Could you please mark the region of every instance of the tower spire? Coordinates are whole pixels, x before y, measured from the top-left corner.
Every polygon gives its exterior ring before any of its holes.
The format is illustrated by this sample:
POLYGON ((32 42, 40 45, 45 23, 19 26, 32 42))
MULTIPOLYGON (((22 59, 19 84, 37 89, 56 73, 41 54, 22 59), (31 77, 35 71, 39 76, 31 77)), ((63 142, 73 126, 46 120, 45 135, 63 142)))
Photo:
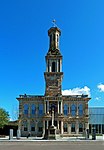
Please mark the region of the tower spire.
MULTIPOLYGON (((59 28, 55 27, 52 27, 48 30, 48 35, 50 39, 49 46, 49 50, 46 56, 46 72, 44 73, 46 85, 45 96, 58 96, 62 95, 62 80, 63 76, 62 67, 62 56, 59 49, 59 38, 61 34, 61 32, 59 28)), ((55 20, 53 21, 54 25, 55 26, 56 21, 55 20)))

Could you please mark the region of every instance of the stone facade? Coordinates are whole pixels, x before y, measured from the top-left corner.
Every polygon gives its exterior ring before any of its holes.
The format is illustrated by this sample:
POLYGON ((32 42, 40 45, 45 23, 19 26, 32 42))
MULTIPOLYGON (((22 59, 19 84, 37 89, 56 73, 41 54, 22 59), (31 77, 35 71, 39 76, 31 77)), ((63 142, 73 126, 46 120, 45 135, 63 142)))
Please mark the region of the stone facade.
POLYGON ((62 67, 62 56, 59 47, 59 38, 61 34, 61 33, 60 29, 56 27, 53 27, 48 30, 48 35, 50 39, 48 52, 45 58, 46 58, 46 71, 44 74, 46 86, 44 95, 36 96, 23 94, 25 95, 20 95, 17 99, 19 102, 19 121, 18 128, 19 128, 21 132, 21 136, 27 136, 29 132, 31 132, 31 136, 44 136, 46 132, 52 124, 52 110, 54 110, 54 124, 57 129, 58 134, 62 136, 78 136, 84 134, 87 129, 89 128, 88 121, 88 101, 91 99, 86 95, 62 95, 62 80, 63 76, 62 67))

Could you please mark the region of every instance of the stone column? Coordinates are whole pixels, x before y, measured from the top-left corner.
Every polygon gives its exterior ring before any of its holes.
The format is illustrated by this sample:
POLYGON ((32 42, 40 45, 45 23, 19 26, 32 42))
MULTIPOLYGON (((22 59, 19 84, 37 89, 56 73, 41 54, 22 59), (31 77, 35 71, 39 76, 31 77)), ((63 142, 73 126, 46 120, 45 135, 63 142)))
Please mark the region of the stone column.
POLYGON ((13 138, 13 129, 10 129, 9 136, 9 140, 12 140, 13 138))
POLYGON ((86 122, 85 125, 85 130, 88 129, 89 129, 89 123, 86 122))
POLYGON ((46 115, 46 101, 44 101, 44 112, 46 115))
POLYGON ((89 125, 86 121, 85 126, 85 131, 84 129, 85 138, 88 138, 87 131, 88 128, 89 130, 89 125))
POLYGON ((45 119, 43 122, 43 138, 45 134, 45 119))
POLYGON ((58 115, 59 113, 59 100, 58 102, 58 115))
POLYGON ((68 126, 68 134, 71 134, 71 123, 69 123, 68 126))
POLYGON ((52 70, 52 61, 49 61, 49 72, 53 71, 52 70))
POLYGON ((76 134, 79 134, 79 122, 77 120, 75 126, 76 134))
POLYGON ((63 114, 63 102, 61 100, 61 114, 63 114))
POLYGON ((57 121, 57 127, 59 130, 59 121, 57 121))
POLYGON ((61 134, 63 134, 63 121, 61 121, 61 134))
POLYGON ((36 125, 35 128, 35 132, 37 136, 38 130, 38 124, 37 119, 35 125, 36 125))
POLYGON ((47 127, 46 127, 48 130, 49 121, 47 121, 47 127))
POLYGON ((28 125, 28 132, 30 132, 31 131, 30 120, 27 121, 28 125))
POLYGON ((58 71, 58 59, 57 61, 57 73, 58 71))

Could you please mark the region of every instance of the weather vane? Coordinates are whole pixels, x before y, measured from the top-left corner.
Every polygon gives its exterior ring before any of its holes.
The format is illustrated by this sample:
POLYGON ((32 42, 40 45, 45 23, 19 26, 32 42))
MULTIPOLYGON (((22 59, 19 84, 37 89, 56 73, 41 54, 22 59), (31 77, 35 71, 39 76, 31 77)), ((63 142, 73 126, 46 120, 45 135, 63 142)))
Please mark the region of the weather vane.
POLYGON ((55 18, 52 22, 54 27, 58 26, 56 25, 56 21, 55 18))

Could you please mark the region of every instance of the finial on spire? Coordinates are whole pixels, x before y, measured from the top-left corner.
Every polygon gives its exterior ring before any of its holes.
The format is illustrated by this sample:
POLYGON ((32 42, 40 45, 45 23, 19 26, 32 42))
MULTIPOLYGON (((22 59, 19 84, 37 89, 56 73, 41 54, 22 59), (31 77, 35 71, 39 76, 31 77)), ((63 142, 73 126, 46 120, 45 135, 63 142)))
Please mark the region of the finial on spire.
POLYGON ((56 25, 56 21, 55 18, 52 22, 54 27, 58 26, 56 25))

